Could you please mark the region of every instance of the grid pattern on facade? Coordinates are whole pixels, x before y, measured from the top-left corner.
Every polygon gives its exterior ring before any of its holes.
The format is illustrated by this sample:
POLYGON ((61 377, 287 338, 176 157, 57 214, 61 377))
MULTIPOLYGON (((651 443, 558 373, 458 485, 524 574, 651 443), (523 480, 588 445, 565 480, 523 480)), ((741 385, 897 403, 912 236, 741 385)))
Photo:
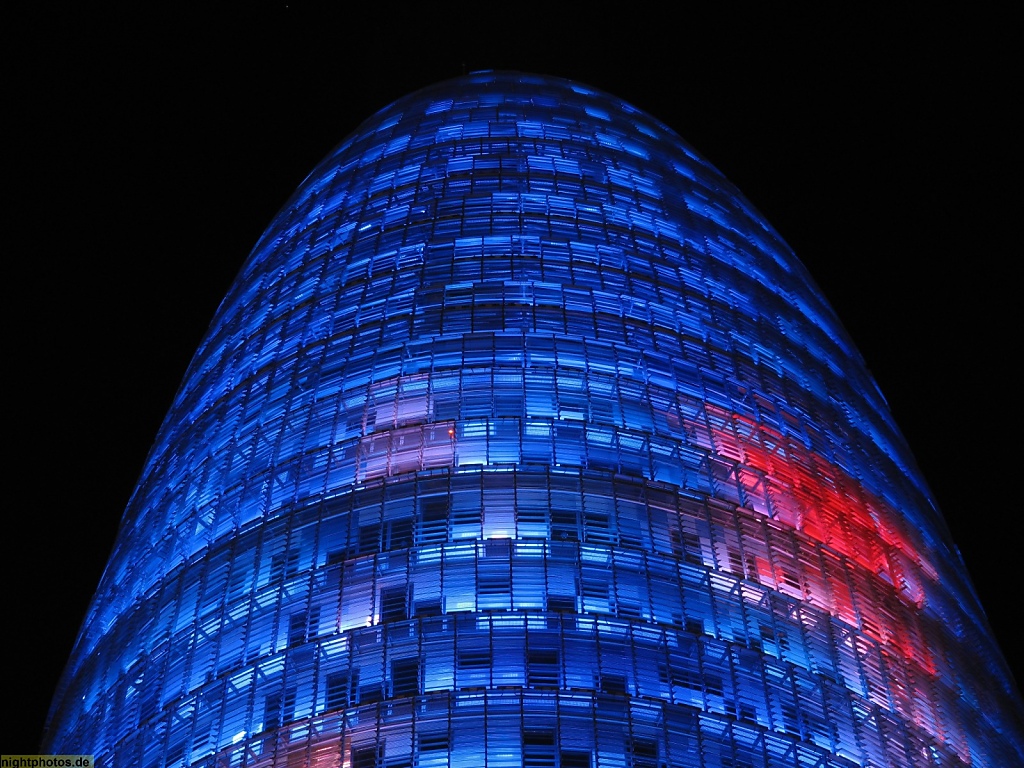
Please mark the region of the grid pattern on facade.
POLYGON ((154 445, 51 713, 47 744, 54 753, 94 752, 103 764, 154 766, 564 766, 1002 766, 1021 761, 1020 703, 927 490, 864 364, 801 265, 777 235, 726 180, 661 124, 617 99, 563 80, 487 72, 424 90, 371 117, 307 178, 261 239, 218 313, 154 445))

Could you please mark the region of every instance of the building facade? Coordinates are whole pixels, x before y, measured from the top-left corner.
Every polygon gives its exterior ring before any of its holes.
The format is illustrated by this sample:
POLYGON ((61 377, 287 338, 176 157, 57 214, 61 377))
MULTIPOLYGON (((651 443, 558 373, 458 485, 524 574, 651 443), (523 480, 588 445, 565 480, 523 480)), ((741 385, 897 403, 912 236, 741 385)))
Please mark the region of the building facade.
POLYGON ((51 753, 95 753, 100 765, 557 768, 1010 766, 1023 764, 1021 702, 932 498, 861 357, 793 252, 735 188, 664 125, 618 99, 572 82, 522 74, 479 73, 420 91, 375 114, 316 167, 267 229, 220 308, 157 437, 52 708, 44 748, 51 753))

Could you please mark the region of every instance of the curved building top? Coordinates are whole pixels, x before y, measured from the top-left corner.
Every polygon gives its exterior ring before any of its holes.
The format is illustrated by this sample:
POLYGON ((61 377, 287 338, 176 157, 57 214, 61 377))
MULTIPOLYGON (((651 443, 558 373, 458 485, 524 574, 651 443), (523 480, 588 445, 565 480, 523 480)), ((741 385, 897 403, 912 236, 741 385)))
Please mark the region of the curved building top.
MULTIPOLYGON (((892 473, 864 468, 862 480, 909 513, 912 525, 935 535, 939 529, 929 492, 858 352, 806 270, 779 235, 730 182, 665 125, 620 99, 576 82, 519 73, 481 72, 425 88, 382 109, 331 152, 303 182, 261 238, 220 308, 186 376, 143 471, 143 480, 129 506, 112 567, 137 568, 122 559, 140 537, 154 547, 176 530, 175 560, 184 561, 233 528, 214 526, 183 537, 166 505, 168 495, 192 496, 191 509, 210 508, 271 455, 224 463, 232 442, 266 432, 269 412, 252 413, 254 397, 278 402, 318 396, 327 381, 383 381, 414 346, 494 329, 479 315, 463 326, 424 323, 419 316, 429 301, 479 305, 486 290, 494 302, 515 293, 540 316, 559 306, 567 315, 517 328, 504 323, 501 334, 576 337, 602 341, 601 315, 608 312, 645 326, 649 338, 608 338, 611 346, 637 355, 630 376, 675 387, 681 375, 696 382, 711 402, 731 411, 740 399, 751 418, 759 411, 749 387, 767 376, 781 392, 770 395, 781 404, 786 388, 805 392, 837 433, 829 443, 864 446, 893 466, 905 488, 892 488, 892 473), (367 345, 367 319, 405 301, 402 324, 393 320, 367 345), (314 306, 320 313, 301 334, 291 330, 314 306), (738 371, 728 359, 738 352, 755 367, 738 371), (244 417, 223 410, 243 398, 250 412, 244 417), (180 455, 200 437, 209 450, 180 455)), ((132 591, 149 587, 145 579, 133 582, 132 591)), ((800 435, 808 446, 819 437, 800 435)))
MULTIPOLYGON (((111 690, 144 691, 148 667, 174 674, 148 713, 151 724, 228 674, 262 686, 255 664, 286 662, 278 639, 320 645, 385 620, 383 612, 320 598, 338 561, 419 547, 423 570, 438 547, 491 538, 566 540, 604 552, 642 552, 690 603, 672 613, 636 585, 617 602, 581 594, 501 604, 509 611, 557 605, 755 650, 845 702, 830 726, 757 724, 814 740, 817 749, 880 765, 912 764, 872 756, 890 748, 862 744, 892 725, 951 759, 982 764, 992 755, 1016 753, 1000 741, 1002 711, 1019 711, 1019 701, 932 498, 867 368, 810 276, 783 240, 733 185, 666 126, 621 100, 571 81, 516 73, 477 73, 420 90, 379 111, 347 138, 306 178, 260 239, 210 325, 150 453, 54 704, 52 744, 103 729, 111 690), (771 607, 806 653, 730 621, 728 599, 758 593, 738 614, 771 607), (289 625, 288 600, 323 620, 323 631, 289 625), (509 486, 519 508, 487 514, 497 488, 509 486)), ((227 754, 273 718, 247 722, 208 731, 203 748, 227 754)), ((488 613, 491 604, 469 589, 446 595, 443 611, 488 613)), ((342 705, 310 683, 310 719, 342 705)), ((623 566, 622 583, 638 578, 638 567, 623 566)), ((135 739, 125 724, 111 743, 135 739)))

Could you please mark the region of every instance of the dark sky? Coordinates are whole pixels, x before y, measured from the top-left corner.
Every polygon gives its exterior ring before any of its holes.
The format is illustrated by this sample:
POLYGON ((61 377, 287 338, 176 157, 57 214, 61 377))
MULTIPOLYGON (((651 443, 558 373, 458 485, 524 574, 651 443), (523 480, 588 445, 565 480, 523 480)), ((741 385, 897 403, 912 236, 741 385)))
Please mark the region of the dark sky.
POLYGON ((7 477, 15 501, 8 513, 3 624, 5 716, 0 752, 29 755, 36 750, 46 708, 112 544, 118 522, 164 414, 217 305, 263 229, 314 164, 370 114, 413 89, 475 69, 516 69, 574 78, 622 97, 666 122, 730 178, 781 233, 811 271, 868 361, 948 521, 1007 657, 1021 680, 1024 655, 1014 635, 1021 533, 1016 436, 1020 431, 1017 355, 1020 311, 1013 259, 1020 259, 1018 121, 1010 117, 1022 91, 1011 19, 888 11, 877 15, 814 8, 782 18, 762 10, 684 11, 667 19, 650 4, 633 2, 582 18, 539 5, 444 4, 444 12, 316 14, 299 4, 244 14, 229 21, 178 11, 153 19, 88 9, 7 20, 5 124, 16 137, 8 140, 7 229, 16 234, 6 253, 8 414, 14 418, 7 477))

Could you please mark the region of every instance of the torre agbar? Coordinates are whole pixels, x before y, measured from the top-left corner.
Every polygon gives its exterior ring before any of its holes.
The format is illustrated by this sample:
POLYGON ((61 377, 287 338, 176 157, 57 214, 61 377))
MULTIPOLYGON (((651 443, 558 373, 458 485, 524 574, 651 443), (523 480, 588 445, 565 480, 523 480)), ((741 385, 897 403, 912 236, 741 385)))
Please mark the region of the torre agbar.
POLYGON ((933 499, 861 357, 803 266, 769 224, 725 178, 661 122, 618 99, 571 81, 512 73, 477 73, 415 92, 371 117, 314 169, 267 229, 220 307, 154 443, 52 706, 43 748, 49 754, 94 754, 99 766, 398 768, 820 768, 950 766, 1010 768, 1024 764, 1024 707, 933 499))

